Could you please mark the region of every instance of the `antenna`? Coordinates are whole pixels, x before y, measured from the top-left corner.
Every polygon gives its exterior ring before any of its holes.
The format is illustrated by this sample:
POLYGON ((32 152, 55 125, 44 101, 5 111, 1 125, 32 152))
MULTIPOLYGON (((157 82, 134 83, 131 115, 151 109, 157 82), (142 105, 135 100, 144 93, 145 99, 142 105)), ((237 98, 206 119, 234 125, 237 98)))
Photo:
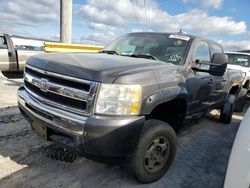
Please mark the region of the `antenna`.
MULTIPOLYGON (((134 5, 132 1, 133 0, 130 0, 130 3, 132 7, 133 13, 134 11, 135 18, 137 25, 138 29, 139 27, 139 23, 138 19, 134 5)), ((137 6, 136 2, 135 3, 137 6)))
POLYGON ((149 25, 147 11, 147 5, 146 0, 144 0, 144 5, 145 15, 147 28, 147 32, 149 29, 149 25))
POLYGON ((181 27, 178 33, 181 34, 183 34, 184 33, 181 27))
MULTIPOLYGON (((92 25, 93 23, 92 28, 92 46, 93 46, 95 42, 94 39, 95 25, 95 8, 93 8, 93 16, 92 25)), ((95 2, 94 1, 94 3, 95 3, 95 2)))
POLYGON ((151 7, 151 0, 148 0, 148 4, 147 5, 148 5, 148 27, 150 28, 150 23, 151 23, 151 8, 153 8, 151 7), (150 7, 151 7, 151 8, 150 7))

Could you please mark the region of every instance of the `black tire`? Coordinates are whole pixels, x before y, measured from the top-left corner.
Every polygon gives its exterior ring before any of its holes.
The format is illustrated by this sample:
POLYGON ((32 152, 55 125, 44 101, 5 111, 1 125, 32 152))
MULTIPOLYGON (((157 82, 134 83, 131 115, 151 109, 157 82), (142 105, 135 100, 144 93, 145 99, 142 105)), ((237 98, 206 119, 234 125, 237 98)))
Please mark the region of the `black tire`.
POLYGON ((246 100, 246 96, 241 96, 243 97, 240 97, 237 101, 235 105, 234 111, 237 112, 243 112, 246 100))
POLYGON ((145 125, 141 135, 137 146, 133 154, 129 158, 128 163, 129 170, 140 182, 145 183, 153 182, 159 179, 163 176, 170 166, 174 158, 176 150, 176 136, 175 132, 171 126, 161 121, 152 119, 145 122, 145 125))
POLYGON ((220 121, 225 124, 230 124, 232 119, 232 115, 228 115, 226 114, 220 113, 220 121))
POLYGON ((246 95, 246 100, 250 100, 250 91, 249 89, 246 95))
POLYGON ((235 104, 234 111, 237 112, 243 112, 246 100, 247 90, 248 89, 242 88, 240 92, 237 100, 235 104))
POLYGON ((235 101, 235 97, 234 95, 231 95, 230 94, 229 99, 224 105, 221 109, 220 116, 220 121, 223 123, 227 124, 231 123, 232 118, 234 109, 235 101))

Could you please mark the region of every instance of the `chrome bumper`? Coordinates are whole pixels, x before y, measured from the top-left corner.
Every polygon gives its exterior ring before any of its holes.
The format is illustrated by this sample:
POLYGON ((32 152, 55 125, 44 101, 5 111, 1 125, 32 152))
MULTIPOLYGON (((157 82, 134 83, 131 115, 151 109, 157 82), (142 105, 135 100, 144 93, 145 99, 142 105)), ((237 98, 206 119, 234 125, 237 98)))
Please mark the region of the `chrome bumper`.
POLYGON ((24 110, 31 114, 37 118, 49 124, 55 128, 64 132, 70 132, 70 134, 79 135, 83 135, 83 127, 85 124, 88 117, 86 117, 75 114, 55 108, 48 105, 46 105, 40 102, 40 101, 28 94, 25 88, 21 87, 18 91, 18 99, 19 107, 24 110))
POLYGON ((145 121, 145 116, 139 116, 119 117, 111 116, 92 116, 88 117, 79 115, 56 108, 45 104, 38 100, 27 92, 25 88, 21 87, 18 91, 18 104, 21 112, 30 122, 32 127, 37 134, 47 140, 49 140, 70 148, 84 155, 89 158, 92 158, 89 156, 110 157, 114 157, 123 156, 133 150, 138 140, 145 121))

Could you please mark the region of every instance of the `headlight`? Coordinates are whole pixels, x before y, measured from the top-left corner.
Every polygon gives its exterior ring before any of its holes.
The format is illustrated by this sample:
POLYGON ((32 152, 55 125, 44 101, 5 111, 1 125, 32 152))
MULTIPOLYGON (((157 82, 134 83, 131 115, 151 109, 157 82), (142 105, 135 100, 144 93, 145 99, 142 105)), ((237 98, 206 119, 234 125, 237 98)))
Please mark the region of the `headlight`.
POLYGON ((140 85, 128 85, 108 84, 101 84, 98 96, 97 97, 97 101, 95 111, 96 114, 111 115, 138 115, 140 111, 141 103, 141 94, 142 90, 140 85))

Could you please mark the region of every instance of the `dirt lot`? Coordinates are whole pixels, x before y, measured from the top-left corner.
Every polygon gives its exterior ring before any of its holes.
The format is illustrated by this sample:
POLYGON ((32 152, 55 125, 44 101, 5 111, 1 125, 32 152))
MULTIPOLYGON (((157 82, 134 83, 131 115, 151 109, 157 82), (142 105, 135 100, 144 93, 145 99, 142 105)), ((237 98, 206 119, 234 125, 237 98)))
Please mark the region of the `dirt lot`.
POLYGON ((7 80, 0 76, 0 187, 92 187, 165 187, 169 187, 180 188, 191 187, 200 188, 209 187, 214 188, 222 186, 224 176, 232 145, 239 125, 242 118, 242 114, 235 114, 233 121, 230 125, 225 125, 218 122, 216 114, 185 126, 178 134, 178 147, 176 157, 170 169, 162 179, 152 184, 140 184, 124 172, 120 166, 104 164, 89 160, 79 156, 78 155, 74 163, 68 163, 56 161, 46 157, 45 150, 49 145, 32 132, 27 122, 23 119, 18 110, 16 100, 16 89, 22 83, 22 79, 17 79, 7 80), (9 175, 1 179, 1 172, 9 175))

